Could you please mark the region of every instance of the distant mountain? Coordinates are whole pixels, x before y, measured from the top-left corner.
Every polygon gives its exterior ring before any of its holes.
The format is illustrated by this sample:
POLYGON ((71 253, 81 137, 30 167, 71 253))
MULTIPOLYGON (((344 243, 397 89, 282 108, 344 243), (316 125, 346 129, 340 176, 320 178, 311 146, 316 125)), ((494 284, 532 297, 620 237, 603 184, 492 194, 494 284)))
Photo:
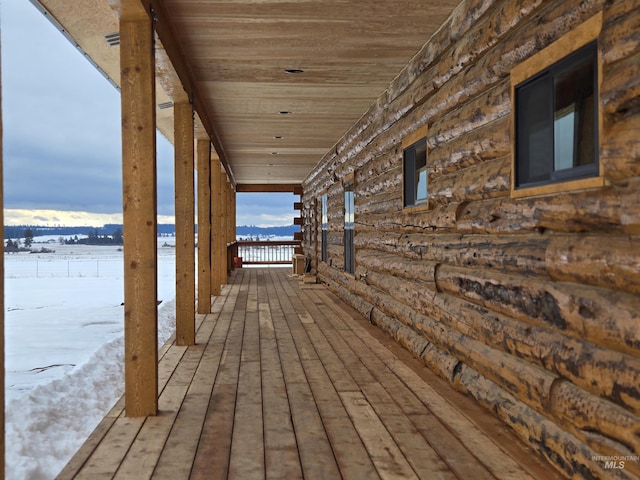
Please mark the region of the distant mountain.
POLYGON ((241 226, 236 226, 236 232, 237 236, 266 236, 289 237, 293 238, 295 232, 299 231, 299 226, 294 225, 282 226, 266 227, 248 226, 245 225, 241 226))

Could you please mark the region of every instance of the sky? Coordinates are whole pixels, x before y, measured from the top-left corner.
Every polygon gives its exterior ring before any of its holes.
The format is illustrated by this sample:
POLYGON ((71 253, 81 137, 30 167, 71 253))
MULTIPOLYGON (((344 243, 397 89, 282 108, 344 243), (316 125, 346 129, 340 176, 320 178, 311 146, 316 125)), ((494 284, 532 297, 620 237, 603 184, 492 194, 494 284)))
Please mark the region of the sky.
MULTIPOLYGON (((119 93, 28 0, 0 0, 0 18, 2 37, 2 97, 3 105, 5 225, 102 225, 106 223, 121 223, 122 199, 120 110, 119 93)), ((237 194, 237 225, 292 225, 295 214, 293 204, 297 197, 291 194, 237 194)), ((173 146, 158 131, 157 164, 158 222, 174 223, 173 146)))

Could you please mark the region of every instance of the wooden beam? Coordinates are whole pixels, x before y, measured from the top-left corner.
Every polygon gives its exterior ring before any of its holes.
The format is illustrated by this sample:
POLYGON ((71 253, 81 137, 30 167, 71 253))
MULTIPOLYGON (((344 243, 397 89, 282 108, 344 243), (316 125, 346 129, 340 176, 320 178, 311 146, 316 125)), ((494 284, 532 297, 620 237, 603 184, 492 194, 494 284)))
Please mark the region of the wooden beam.
POLYGON ((220 296, 220 275, 219 271, 221 267, 220 262, 220 256, 221 216, 222 207, 221 202, 222 198, 221 189, 221 180, 222 174, 218 160, 214 160, 211 165, 211 199, 211 220, 212 224, 211 231, 211 262, 212 260, 211 274, 210 291, 211 295, 220 296))
POLYGON ((236 187, 236 193, 273 193, 288 192, 293 193, 297 188, 301 188, 301 186, 297 184, 237 184, 236 187))
POLYGON ((197 144, 198 212, 198 293, 197 312, 201 314, 210 313, 211 309, 211 253, 210 249, 211 241, 211 184, 210 180, 211 158, 211 144, 209 138, 205 139, 198 139, 197 144))
MULTIPOLYGON (((157 415, 158 405, 157 328, 157 288, 156 157, 155 86, 154 39, 151 17, 141 16, 136 10, 123 8, 120 19, 120 48, 123 178, 124 288, 125 342, 125 407, 127 416, 157 415), (126 14, 133 10, 132 19, 126 14)), ((136 3, 135 0, 123 4, 136 3)))
POLYGON ((188 56, 177 39, 178 37, 162 0, 130 0, 141 4, 148 11, 153 11, 156 20, 155 29, 164 49, 172 64, 189 98, 193 100, 194 107, 197 112, 224 167, 231 180, 235 185, 235 178, 224 149, 218 132, 209 116, 202 100, 203 96, 200 91, 192 66, 188 62, 188 56))
POLYGON ((174 104, 175 196, 176 265, 176 345, 186 346, 195 344, 195 257, 194 234, 194 217, 195 213, 194 200, 194 130, 193 109, 191 104, 186 102, 174 104))

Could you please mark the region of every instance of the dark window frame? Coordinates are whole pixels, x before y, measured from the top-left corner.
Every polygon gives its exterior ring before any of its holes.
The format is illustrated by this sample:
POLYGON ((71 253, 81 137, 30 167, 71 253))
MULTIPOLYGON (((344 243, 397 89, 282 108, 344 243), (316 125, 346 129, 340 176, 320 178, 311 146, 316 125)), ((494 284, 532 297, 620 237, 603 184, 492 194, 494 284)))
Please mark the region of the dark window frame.
MULTIPOLYGON (((600 175, 598 148, 599 137, 598 72, 597 41, 592 41, 548 66, 534 75, 514 86, 514 137, 514 189, 524 189, 596 177, 600 175), (586 99, 593 103, 585 108, 591 108, 593 138, 588 138, 592 145, 591 156, 592 162, 563 169, 556 169, 556 161, 554 149, 554 139, 556 124, 556 109, 557 79, 578 66, 591 61, 591 96, 586 99), (532 121, 533 113, 521 106, 526 100, 526 94, 536 89, 548 99, 548 104, 542 104, 540 109, 545 117, 543 121, 545 138, 541 141, 550 150, 542 156, 544 164, 540 164, 538 157, 538 170, 535 176, 531 174, 531 166, 528 175, 523 171, 536 159, 529 155, 531 136, 528 131, 532 121)), ((578 146, 584 138, 580 138, 581 113, 585 110, 574 108, 573 113, 573 146, 571 154, 574 158, 581 153, 578 146)))
POLYGON ((327 236, 328 228, 328 209, 327 205, 328 199, 328 195, 324 193, 321 197, 321 262, 328 262, 327 236))
POLYGON ((355 250, 354 245, 355 223, 355 189, 354 178, 349 179, 343 183, 344 189, 344 271, 351 274, 355 274, 355 250))
POLYGON ((403 148, 403 208, 408 209, 419 207, 428 207, 428 192, 427 153, 426 136, 410 144, 403 148), (425 193, 424 197, 418 198, 418 178, 423 175, 425 193))

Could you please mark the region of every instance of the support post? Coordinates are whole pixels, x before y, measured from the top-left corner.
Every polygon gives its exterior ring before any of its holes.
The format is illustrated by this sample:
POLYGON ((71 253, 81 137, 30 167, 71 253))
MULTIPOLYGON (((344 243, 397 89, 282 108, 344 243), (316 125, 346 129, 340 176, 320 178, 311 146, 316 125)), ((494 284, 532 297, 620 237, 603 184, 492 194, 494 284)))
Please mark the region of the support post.
POLYGON ((211 165, 211 219, 212 223, 211 236, 211 258, 212 262, 211 279, 211 295, 217 296, 220 295, 220 276, 219 271, 220 267, 220 237, 221 233, 220 224, 221 198, 220 185, 221 187, 221 169, 219 160, 215 159, 211 165))
POLYGON ((228 200, 227 191, 227 174, 221 164, 220 187, 220 200, 219 221, 219 226, 220 230, 219 235, 219 249, 218 256, 219 260, 218 281, 220 285, 226 284, 228 279, 227 264, 227 204, 228 200))
MULTIPOLYGON (((227 245, 232 245, 234 240, 232 239, 231 230, 232 226, 231 215, 231 199, 232 185, 229 178, 226 185, 226 222, 225 220, 226 228, 226 239, 227 245)), ((233 270, 233 256, 232 247, 228 247, 227 250, 228 251, 227 258, 227 277, 231 274, 233 270)))
MULTIPOLYGON (((5 403, 5 336, 5 321, 4 314, 5 310, 4 299, 4 240, 0 244, 0 345, 0 371, 2 374, 2 378, 0 382, 0 403, 1 407, 0 412, 1 429, 0 433, 0 472, 5 472, 5 411, 4 407, 5 403)), ((2 111, 2 98, 1 94, 2 88, 2 73, 0 68, 0 238, 4 239, 3 193, 3 152, 2 148, 3 140, 2 111)), ((0 66, 1 64, 1 53, 0 55, 0 66)), ((2 50, 0 44, 0 52, 2 50)))
POLYGON ((197 313, 202 314, 211 313, 211 214, 211 203, 210 199, 211 193, 210 173, 211 167, 211 147, 210 138, 197 140, 198 216, 198 300, 197 313))
POLYGON ((176 242, 176 344, 182 346, 195 345, 195 268, 194 217, 195 213, 194 198, 194 124, 192 105, 186 101, 174 104, 175 181, 175 220, 176 242))
POLYGON ((158 408, 157 308, 157 288, 156 155, 155 79, 154 36, 151 17, 140 7, 140 2, 130 0, 123 3, 120 19, 120 48, 123 172, 124 294, 125 336, 125 408, 127 416, 139 416, 156 415, 158 408))
POLYGON ((232 183, 231 202, 231 234, 232 240, 234 243, 233 256, 238 256, 238 248, 236 240, 237 237, 236 226, 237 221, 236 216, 236 189, 232 183))

